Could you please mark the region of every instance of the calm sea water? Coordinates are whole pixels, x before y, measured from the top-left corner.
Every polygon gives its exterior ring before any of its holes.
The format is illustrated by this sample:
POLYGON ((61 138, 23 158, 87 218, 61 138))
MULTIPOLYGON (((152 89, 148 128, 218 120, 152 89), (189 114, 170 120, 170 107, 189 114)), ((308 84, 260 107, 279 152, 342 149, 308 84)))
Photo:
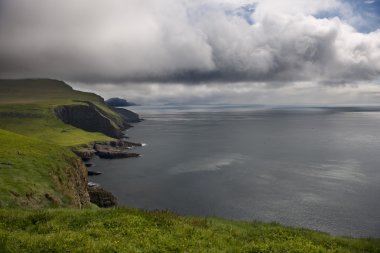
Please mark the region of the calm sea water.
POLYGON ((241 220, 275 221, 286 225, 316 229, 338 235, 380 237, 380 108, 272 108, 248 106, 222 107, 171 107, 136 107, 130 108, 146 119, 127 132, 131 140, 146 143, 145 147, 134 149, 144 157, 118 160, 94 159, 94 169, 104 171, 103 175, 89 178, 113 192, 118 198, 121 204, 131 207, 151 209, 166 209, 187 215, 213 216, 241 220))

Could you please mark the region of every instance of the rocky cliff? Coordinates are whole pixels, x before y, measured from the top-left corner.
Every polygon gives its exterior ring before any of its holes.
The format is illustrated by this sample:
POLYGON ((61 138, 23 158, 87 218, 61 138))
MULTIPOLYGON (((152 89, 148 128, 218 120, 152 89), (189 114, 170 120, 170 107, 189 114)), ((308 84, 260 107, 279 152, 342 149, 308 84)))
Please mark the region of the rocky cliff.
POLYGON ((64 122, 64 123, 69 124, 86 131, 93 132, 100 132, 108 136, 115 138, 120 138, 123 136, 122 129, 113 122, 100 111, 96 106, 92 106, 83 104, 83 105, 77 104, 79 105, 64 105, 56 107, 55 110, 56 116, 64 122))
POLYGON ((87 190, 88 180, 87 173, 87 169, 84 163, 80 159, 76 159, 71 161, 71 167, 67 168, 67 172, 68 178, 66 185, 61 183, 62 188, 62 192, 71 191, 69 196, 73 196, 71 200, 74 206, 81 208, 82 207, 86 207, 90 205, 90 198, 89 194, 87 190))

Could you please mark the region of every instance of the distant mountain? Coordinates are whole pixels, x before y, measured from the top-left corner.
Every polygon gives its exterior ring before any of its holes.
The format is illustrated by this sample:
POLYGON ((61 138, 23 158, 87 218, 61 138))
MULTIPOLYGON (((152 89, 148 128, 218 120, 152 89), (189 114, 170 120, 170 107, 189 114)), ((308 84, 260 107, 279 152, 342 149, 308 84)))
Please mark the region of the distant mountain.
POLYGON ((127 100, 120 98, 114 97, 116 98, 111 98, 105 101, 105 103, 109 106, 115 107, 132 106, 136 105, 135 103, 129 102, 127 100))

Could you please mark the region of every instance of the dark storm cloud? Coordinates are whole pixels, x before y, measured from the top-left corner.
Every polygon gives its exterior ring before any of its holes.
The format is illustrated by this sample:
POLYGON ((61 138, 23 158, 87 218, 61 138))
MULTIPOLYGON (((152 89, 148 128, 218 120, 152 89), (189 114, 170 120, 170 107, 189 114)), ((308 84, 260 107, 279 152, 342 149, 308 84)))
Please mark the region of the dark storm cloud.
POLYGON ((272 84, 296 81, 313 81, 330 84, 339 83, 343 80, 350 82, 375 79, 380 73, 380 30, 367 34, 356 32, 354 28, 338 18, 324 19, 317 19, 313 15, 321 11, 331 10, 347 12, 347 6, 336 0, 313 1, 309 0, 266 1, 186 0, 131 0, 127 1, 117 0, 97 1, 83 0, 50 1, 46 0, 2 0, 0 12, 0 77, 45 77, 89 83, 163 82, 186 83, 229 82, 268 82, 272 84), (243 6, 252 6, 250 18, 238 11, 243 6))

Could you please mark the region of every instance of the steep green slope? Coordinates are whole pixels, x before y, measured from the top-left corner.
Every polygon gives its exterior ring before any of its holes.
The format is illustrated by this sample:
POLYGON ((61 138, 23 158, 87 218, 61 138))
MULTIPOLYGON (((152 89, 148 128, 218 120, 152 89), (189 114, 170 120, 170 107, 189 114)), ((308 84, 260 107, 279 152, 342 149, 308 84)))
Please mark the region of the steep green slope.
POLYGON ((86 169, 76 156, 72 152, 66 148, 40 141, 36 139, 30 138, 0 129, 0 207, 48 207, 57 206, 80 207, 89 205, 89 197, 86 189, 87 183, 86 169))
POLYGON ((227 221, 222 219, 181 217, 168 212, 152 212, 121 208, 120 209, 66 210, 53 210, 33 211, 0 209, 0 252, 142 252, 300 252, 380 252, 380 240, 353 239, 336 237, 304 229, 290 228, 274 224, 266 224, 254 222, 247 222, 227 221))

